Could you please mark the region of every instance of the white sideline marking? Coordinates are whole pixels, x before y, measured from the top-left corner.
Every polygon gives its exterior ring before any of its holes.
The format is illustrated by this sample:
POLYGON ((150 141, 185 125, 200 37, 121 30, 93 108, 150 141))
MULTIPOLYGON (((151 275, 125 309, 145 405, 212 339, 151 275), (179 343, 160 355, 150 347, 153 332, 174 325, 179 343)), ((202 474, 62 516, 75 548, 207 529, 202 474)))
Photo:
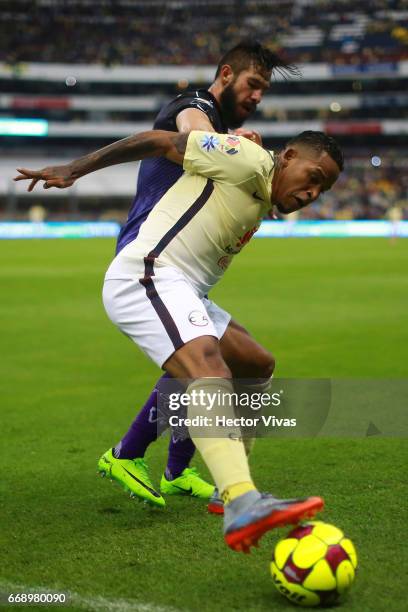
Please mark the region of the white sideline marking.
MULTIPOLYGON (((66 604, 52 604, 54 605, 41 604, 46 609, 51 607, 60 608, 69 608, 71 604, 90 611, 101 612, 113 611, 116 612, 178 612, 177 608, 139 602, 135 600, 127 599, 110 599, 99 596, 83 596, 74 592, 56 588, 52 589, 48 587, 38 586, 30 586, 0 581, 0 590, 2 594, 19 593, 55 593, 62 592, 66 593, 68 600, 66 604)), ((18 604, 14 604, 13 607, 18 607, 18 604)))

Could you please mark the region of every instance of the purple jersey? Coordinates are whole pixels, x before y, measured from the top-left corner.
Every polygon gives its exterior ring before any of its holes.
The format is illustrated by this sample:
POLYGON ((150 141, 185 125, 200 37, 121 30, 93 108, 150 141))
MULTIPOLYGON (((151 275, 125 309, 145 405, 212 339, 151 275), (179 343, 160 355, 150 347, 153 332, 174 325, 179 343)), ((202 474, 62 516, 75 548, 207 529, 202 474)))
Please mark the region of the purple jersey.
MULTIPOLYGON (((117 242, 116 253, 120 252, 126 245, 137 237, 141 225, 146 219, 153 207, 178 179, 183 173, 183 167, 170 161, 163 157, 146 159, 141 162, 139 170, 136 195, 130 210, 127 221, 121 230, 117 242)), ((207 115, 216 132, 227 133, 227 128, 222 120, 219 106, 213 95, 206 88, 197 90, 183 93, 162 108, 154 122, 153 129, 177 131, 176 118, 181 111, 187 108, 197 108, 207 115)))

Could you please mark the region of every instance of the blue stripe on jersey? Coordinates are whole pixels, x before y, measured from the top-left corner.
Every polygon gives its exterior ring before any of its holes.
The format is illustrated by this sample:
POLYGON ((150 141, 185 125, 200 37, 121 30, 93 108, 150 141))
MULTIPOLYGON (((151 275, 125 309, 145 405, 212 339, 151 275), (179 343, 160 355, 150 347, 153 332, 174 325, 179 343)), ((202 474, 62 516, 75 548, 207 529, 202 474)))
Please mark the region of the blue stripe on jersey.
POLYGON ((145 276, 154 275, 153 268, 154 261, 170 243, 173 239, 194 217, 203 207, 206 203, 214 190, 214 185, 212 179, 207 179, 206 185, 200 195, 178 220, 167 232, 161 239, 159 242, 144 259, 145 265, 145 276))
POLYGON ((139 279, 140 284, 145 287, 146 294, 162 323, 176 351, 184 345, 175 322, 167 308, 158 293, 152 277, 154 277, 154 261, 168 245, 179 232, 185 227, 204 206, 213 192, 214 187, 212 179, 207 179, 206 185, 200 195, 178 220, 167 232, 149 254, 144 258, 145 268, 145 273, 143 278, 139 279))

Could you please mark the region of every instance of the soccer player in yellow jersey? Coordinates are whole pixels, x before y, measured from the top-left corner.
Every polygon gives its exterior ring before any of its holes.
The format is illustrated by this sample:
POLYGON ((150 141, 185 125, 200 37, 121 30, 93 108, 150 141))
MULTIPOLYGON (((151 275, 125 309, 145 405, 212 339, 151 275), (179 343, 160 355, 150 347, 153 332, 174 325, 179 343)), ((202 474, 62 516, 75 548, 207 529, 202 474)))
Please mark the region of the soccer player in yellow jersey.
MULTIPOLYGON (((282 214, 295 211, 315 201, 322 191, 330 189, 343 169, 343 155, 334 139, 320 132, 307 131, 292 139, 278 155, 242 137, 195 131, 185 134, 156 130, 129 137, 63 166, 50 167, 37 171, 21 169, 15 180, 31 179, 29 191, 42 179, 45 188, 70 186, 83 175, 110 165, 162 155, 184 166, 184 174, 165 194, 144 222, 137 237, 118 254, 106 273, 103 295, 105 307, 111 320, 157 364, 173 377, 191 381, 186 391, 189 397, 221 398, 233 391, 231 371, 222 357, 217 322, 206 309, 205 295, 217 283, 232 260, 256 230, 265 214, 275 205, 282 214)), ((323 509, 323 500, 319 497, 283 500, 259 493, 252 480, 243 444, 235 428, 219 426, 216 437, 196 437, 194 428, 189 429, 191 436, 209 469, 225 503, 224 538, 232 549, 247 552, 265 532, 274 527, 297 522, 323 509)), ((206 414, 208 406, 190 400, 187 416, 192 419, 206 414)), ((215 405, 227 417, 234 417, 234 408, 215 405)))

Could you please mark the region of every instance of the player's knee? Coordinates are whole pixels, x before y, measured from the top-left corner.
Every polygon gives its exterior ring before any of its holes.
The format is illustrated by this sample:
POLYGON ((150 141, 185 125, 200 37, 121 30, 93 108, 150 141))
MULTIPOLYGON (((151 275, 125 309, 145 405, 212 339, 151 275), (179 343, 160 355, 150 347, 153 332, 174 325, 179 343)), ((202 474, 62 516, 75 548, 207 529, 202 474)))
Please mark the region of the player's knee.
POLYGON ((174 377, 194 379, 209 377, 231 379, 232 375, 231 371, 222 356, 218 340, 211 336, 204 336, 193 340, 186 344, 180 349, 174 353, 172 357, 164 364, 164 368, 174 377))
POLYGON ((275 360, 271 353, 252 338, 244 328, 241 328, 234 322, 223 338, 221 344, 222 352, 228 364, 231 368, 235 378, 256 378, 267 379, 271 377, 274 371, 275 365, 275 360))
POLYGON ((253 363, 254 370, 253 376, 258 378, 267 379, 271 377, 274 371, 275 367, 275 360, 272 354, 261 346, 254 356, 253 363))

